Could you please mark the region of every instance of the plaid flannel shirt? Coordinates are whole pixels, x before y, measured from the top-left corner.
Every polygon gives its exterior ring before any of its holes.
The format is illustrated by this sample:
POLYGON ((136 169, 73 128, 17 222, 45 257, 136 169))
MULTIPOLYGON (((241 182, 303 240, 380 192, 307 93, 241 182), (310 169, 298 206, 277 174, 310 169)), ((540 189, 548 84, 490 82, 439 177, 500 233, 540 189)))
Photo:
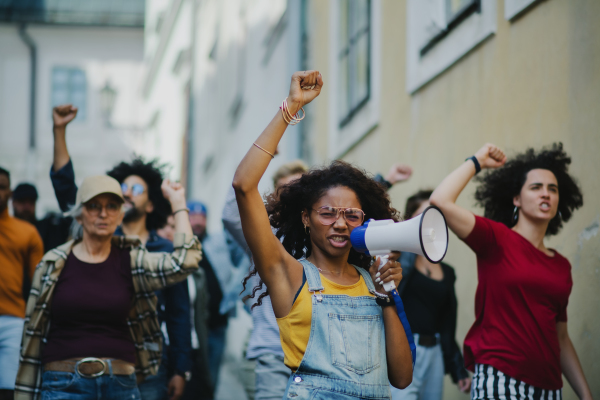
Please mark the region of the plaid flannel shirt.
MULTIPOLYGON (((176 234, 173 253, 149 253, 136 237, 113 237, 112 243, 121 248, 130 248, 132 276, 135 295, 127 321, 132 339, 135 345, 136 363, 136 372, 139 380, 151 374, 156 374, 162 357, 162 338, 160 326, 157 319, 156 306, 157 301, 154 291, 183 280, 196 269, 201 258, 201 245, 195 236, 187 242, 184 234, 176 234)), ((26 309, 26 315, 21 348, 20 362, 15 387, 15 400, 39 400, 41 396, 42 373, 41 354, 48 335, 50 322, 50 307, 55 286, 69 254, 75 242, 70 241, 47 253, 36 268, 26 309)))

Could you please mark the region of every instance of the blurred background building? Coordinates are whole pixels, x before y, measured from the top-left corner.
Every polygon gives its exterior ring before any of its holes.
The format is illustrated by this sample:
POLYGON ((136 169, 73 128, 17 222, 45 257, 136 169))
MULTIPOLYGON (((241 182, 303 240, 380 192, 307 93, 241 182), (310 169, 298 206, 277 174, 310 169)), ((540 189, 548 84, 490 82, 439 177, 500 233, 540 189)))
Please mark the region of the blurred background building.
POLYGON ((143 52, 144 0, 0 0, 0 164, 11 171, 13 184, 24 181, 34 183, 39 190, 38 212, 41 217, 46 211, 58 209, 48 177, 52 160, 52 106, 71 102, 80 109, 76 119, 69 127, 67 133, 69 147, 79 181, 88 175, 103 173, 117 162, 129 157, 132 151, 132 141, 140 132, 141 105, 138 95, 143 67, 143 52))
MULTIPOLYGON (((390 190, 394 205, 401 210, 407 197, 418 189, 435 187, 446 175, 488 141, 500 145, 511 155, 531 146, 538 148, 560 140, 573 158, 571 171, 583 188, 585 204, 559 234, 548 242, 572 262, 574 286, 569 305, 569 330, 594 395, 600 398, 600 337, 600 235, 600 184, 596 176, 600 168, 600 72, 600 1, 591 0, 213 0, 67 0, 0 0, 0 163, 14 172, 14 182, 26 179, 37 183, 47 208, 54 207, 48 175, 52 151, 50 108, 57 102, 72 101, 82 108, 79 117, 69 128, 69 144, 79 177, 103 171, 136 151, 172 164, 171 176, 187 183, 189 197, 205 201, 209 209, 209 229, 219 229, 222 205, 239 161, 277 111, 288 91, 291 74, 295 70, 319 69, 326 83, 320 97, 306 108, 307 119, 287 132, 260 188, 264 193, 271 189, 270 175, 281 164, 299 157, 315 166, 340 157, 373 172, 384 172, 396 161, 414 166, 413 179, 390 190), (35 53, 35 86, 30 70, 35 53)), ((446 260, 456 268, 459 309, 457 337, 460 344, 474 319, 473 305, 477 279, 474 254, 453 235, 446 260)), ((244 329, 230 328, 230 354, 240 355, 247 321, 241 323, 244 329)), ((470 184, 458 203, 473 209, 475 185, 470 184)), ((447 378, 444 398, 465 398, 447 378)), ((564 399, 577 398, 565 380, 564 399)))

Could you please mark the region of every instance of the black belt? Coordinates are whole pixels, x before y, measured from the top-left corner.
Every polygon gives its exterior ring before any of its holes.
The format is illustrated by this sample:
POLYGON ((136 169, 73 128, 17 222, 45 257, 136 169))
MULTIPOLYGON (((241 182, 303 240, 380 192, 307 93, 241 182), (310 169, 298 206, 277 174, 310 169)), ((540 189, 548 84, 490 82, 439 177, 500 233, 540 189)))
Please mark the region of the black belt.
POLYGON ((420 346, 427 347, 433 347, 437 345, 438 343, 438 339, 436 335, 428 335, 420 334, 419 336, 418 343, 420 346))

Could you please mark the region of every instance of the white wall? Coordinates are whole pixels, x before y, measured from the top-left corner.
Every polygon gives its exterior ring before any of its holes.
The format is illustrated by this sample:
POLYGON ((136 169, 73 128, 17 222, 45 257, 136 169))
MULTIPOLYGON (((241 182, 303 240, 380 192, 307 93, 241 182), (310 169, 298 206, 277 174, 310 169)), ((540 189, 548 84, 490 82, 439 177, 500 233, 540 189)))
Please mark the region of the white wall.
POLYGON ((172 167, 170 178, 180 179, 183 159, 183 140, 187 125, 188 105, 186 93, 186 86, 190 79, 190 61, 188 57, 179 69, 175 70, 177 60, 185 51, 190 49, 192 37, 192 15, 193 1, 188 0, 168 2, 161 0, 147 0, 147 22, 145 33, 145 54, 146 74, 143 87, 144 99, 144 117, 145 133, 137 145, 146 156, 159 159, 172 167), (157 32, 156 23, 162 17, 162 28, 157 32))
POLYGON ((139 97, 140 78, 142 74, 143 33, 141 29, 89 28, 42 26, 30 26, 27 30, 35 42, 38 50, 36 120, 36 148, 31 152, 29 148, 29 110, 30 70, 29 50, 19 38, 17 25, 0 24, 0 164, 11 171, 13 187, 20 182, 29 181, 36 185, 40 194, 38 205, 38 216, 42 216, 46 211, 58 209, 49 178, 49 170, 52 162, 51 75, 52 68, 56 66, 76 67, 85 71, 87 82, 87 116, 84 122, 77 119, 70 124, 67 133, 67 141, 75 167, 78 183, 87 175, 104 173, 119 161, 129 159, 132 152, 131 143, 132 134, 129 129, 107 128, 101 116, 99 102, 99 91, 108 80, 118 93, 112 120, 114 127, 133 127, 139 125, 140 116, 139 97))
MULTIPOLYGON (((290 64, 290 59, 298 60, 294 53, 299 52, 299 46, 290 46, 296 40, 289 35, 297 36, 300 32, 287 27, 275 42, 271 55, 267 57, 269 36, 285 11, 287 4, 286 0, 256 0, 249 2, 238 0, 205 0, 200 5, 197 16, 197 27, 193 76, 194 118, 191 168, 190 173, 190 194, 195 198, 205 202, 209 209, 209 228, 216 229, 221 226, 221 212, 225 196, 231 185, 234 172, 242 158, 279 109, 281 103, 288 93, 291 71, 296 68, 290 64), (233 120, 231 110, 238 95, 243 99, 238 121, 233 120), (217 43, 214 60, 208 57, 217 43)), ((291 127, 287 131, 279 148, 280 155, 273 160, 260 185, 261 192, 269 191, 272 186, 270 177, 278 166, 297 157, 297 127, 291 127)))

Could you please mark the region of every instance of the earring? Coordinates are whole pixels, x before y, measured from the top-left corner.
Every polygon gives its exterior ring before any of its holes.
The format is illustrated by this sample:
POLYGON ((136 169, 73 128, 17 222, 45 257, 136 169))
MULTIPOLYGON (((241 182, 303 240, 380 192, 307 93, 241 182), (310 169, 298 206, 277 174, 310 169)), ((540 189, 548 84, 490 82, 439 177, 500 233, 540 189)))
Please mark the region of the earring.
POLYGON ((516 222, 518 219, 518 208, 516 205, 513 212, 513 218, 512 216, 513 222, 516 222))
POLYGON ((308 236, 309 235, 310 229, 307 225, 304 225, 305 232, 308 236))
POLYGON ((560 217, 561 221, 563 217, 562 218, 562 214, 560 210, 558 212, 559 219, 560 217))

